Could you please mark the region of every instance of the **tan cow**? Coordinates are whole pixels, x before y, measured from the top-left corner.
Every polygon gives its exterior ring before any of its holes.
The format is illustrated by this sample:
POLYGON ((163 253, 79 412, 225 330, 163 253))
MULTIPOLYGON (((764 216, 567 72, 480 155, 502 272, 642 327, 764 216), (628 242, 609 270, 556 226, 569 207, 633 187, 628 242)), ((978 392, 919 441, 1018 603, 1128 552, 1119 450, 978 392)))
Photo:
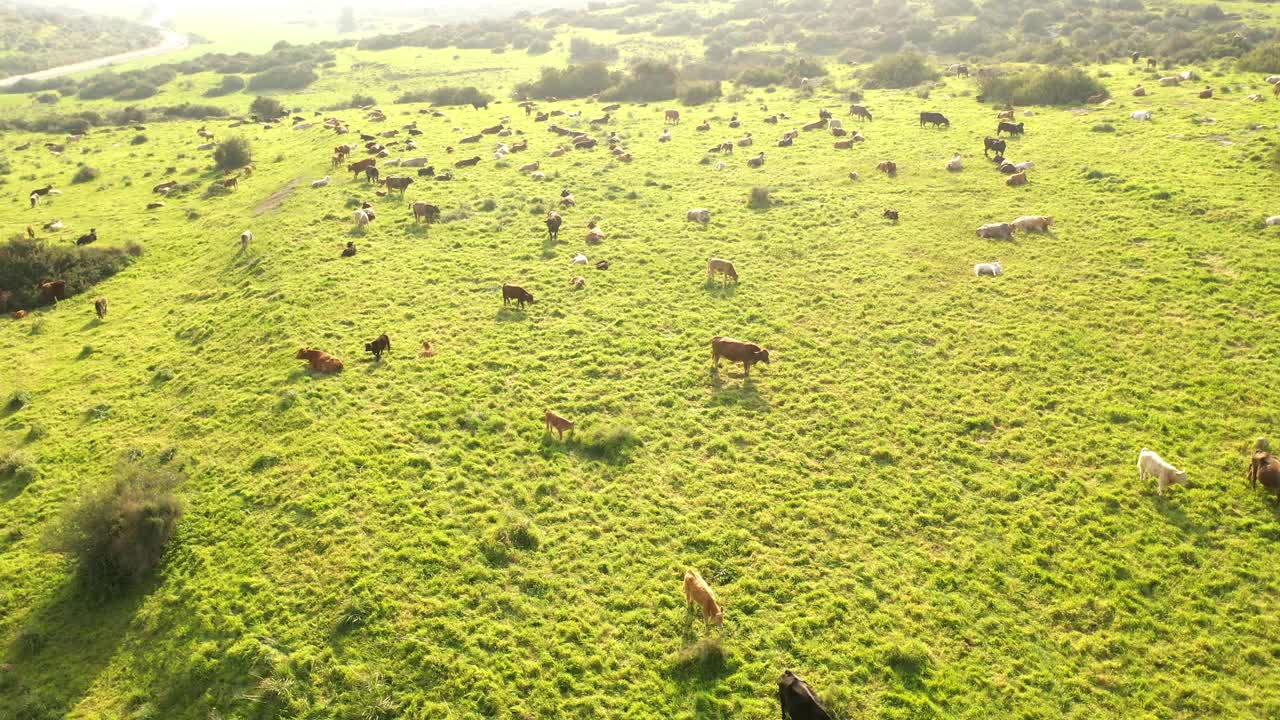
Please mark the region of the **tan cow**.
POLYGON ((311 370, 326 374, 336 373, 343 370, 343 362, 339 359, 317 349, 301 348, 296 355, 296 359, 304 359, 308 361, 311 370))
POLYGON ((740 341, 716 335, 711 341, 713 364, 713 368, 718 369, 721 359, 727 359, 733 363, 742 363, 744 367, 744 379, 748 378, 751 366, 759 362, 770 363, 769 351, 753 343, 740 341))
POLYGON ((1049 229, 1053 222, 1052 216, 1023 216, 1016 219, 1010 223, 1016 229, 1026 232, 1048 232, 1049 229))
POLYGON ((739 283, 739 277, 733 264, 729 261, 717 258, 711 258, 708 262, 708 281, 714 280, 715 276, 718 274, 731 279, 735 283, 739 283))
POLYGON ((560 440, 563 441, 564 432, 573 432, 576 424, 551 410, 544 411, 544 425, 547 433, 553 431, 557 432, 560 440))
POLYGON ((1026 171, 1011 174, 1006 180, 1006 184, 1011 187, 1026 185, 1028 183, 1026 171))
POLYGON ((696 569, 691 568, 686 571, 683 581, 683 588, 688 609, 696 605, 700 606, 705 624, 723 625, 723 610, 712 590, 696 569))

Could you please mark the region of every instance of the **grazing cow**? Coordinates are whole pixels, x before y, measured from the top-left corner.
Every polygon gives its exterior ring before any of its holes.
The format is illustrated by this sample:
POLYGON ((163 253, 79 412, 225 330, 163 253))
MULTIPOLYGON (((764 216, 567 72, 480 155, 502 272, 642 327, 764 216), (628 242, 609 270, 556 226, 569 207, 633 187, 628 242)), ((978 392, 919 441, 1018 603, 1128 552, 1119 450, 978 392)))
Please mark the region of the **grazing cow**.
POLYGON ((355 246, 353 241, 348 241, 340 254, 341 257, 352 257, 357 253, 357 249, 355 246))
POLYGON ((459 168, 472 167, 478 164, 481 160, 480 156, 476 156, 455 162, 455 168, 459 168))
POLYGON ((705 225, 710 222, 711 216, 709 210, 705 209, 692 209, 687 212, 686 217, 686 221, 698 222, 705 225))
POLYGON ((1167 487, 1172 484, 1179 484, 1185 487, 1190 487, 1186 472, 1176 468, 1163 459, 1155 451, 1143 448, 1139 455, 1137 464, 1140 474, 1140 481, 1144 481, 1150 476, 1157 478, 1157 494, 1163 496, 1167 487))
POLYGON ((1131 113, 1131 119, 1142 121, 1151 121, 1153 114, 1151 110, 1139 110, 1131 113))
POLYGON ((376 167, 369 167, 365 169, 366 181, 375 184, 379 184, 380 170, 376 167))
POLYGON ((1011 135, 1016 134, 1020 135, 1024 133, 1024 123, 999 122, 997 130, 997 137, 1003 132, 1007 132, 1011 135))
POLYGON ((406 188, 414 182, 414 177, 404 176, 390 176, 385 179, 384 183, 389 191, 399 191, 403 197, 406 188))
POLYGON ((55 302, 66 299, 66 283, 62 280, 46 280, 39 283, 37 287, 43 301, 48 302, 55 302))
POLYGON ((380 361, 383 353, 391 351, 391 343, 387 334, 384 333, 373 341, 365 344, 365 351, 373 354, 376 361, 380 361))
POLYGON ((523 309, 526 304, 534 304, 535 302, 533 295, 524 289, 516 285, 507 283, 502 286, 502 293, 504 306, 508 305, 512 300, 515 300, 519 309, 523 309))
POLYGON ((865 106, 858 104, 850 105, 849 112, 850 115, 869 121, 873 120, 872 114, 865 106))
POLYGON ((341 360, 317 349, 301 348, 294 358, 307 360, 312 371, 329 374, 343 371, 343 364, 341 360))
POLYGON ((946 170, 950 172, 958 172, 963 170, 963 162, 960 155, 956 154, 945 165, 946 170))
POLYGON ((1022 171, 1013 174, 1008 177, 1006 181, 1006 185, 1011 187, 1022 186, 1028 183, 1026 172, 1022 171))
POLYGON ((765 162, 765 154, 762 150, 757 156, 748 159, 747 163, 750 168, 761 168, 765 162))
POLYGON ((727 154, 733 154, 735 145, 732 141, 727 141, 722 143, 718 147, 718 151, 727 154))
POLYGON ((230 189, 234 189, 238 187, 238 178, 230 178, 223 180, 222 184, 224 188, 230 189))
POLYGON ((544 222, 547 228, 548 234, 548 240, 553 242, 558 240, 558 234, 563 222, 563 217, 553 210, 548 212, 544 222))
POLYGON ((152 191, 153 193, 165 195, 174 189, 179 184, 177 180, 172 180, 153 186, 152 191))
POLYGON ((744 367, 744 379, 748 378, 751 367, 754 363, 762 362, 768 364, 770 360, 769 351, 755 344, 718 336, 711 339, 713 368, 718 370, 720 361, 723 357, 733 363, 742 363, 744 367))
POLYGON ((883 211, 882 216, 896 224, 899 221, 900 215, 899 211, 895 209, 888 209, 888 208, 883 211))
POLYGON ((240 237, 240 246, 242 251, 246 250, 254 238, 253 232, 249 230, 245 230, 240 237))
POLYGON ((950 122, 945 116, 940 113, 934 112, 921 112, 919 116, 920 126, 924 127, 926 123, 932 124, 935 128, 941 126, 950 127, 950 122))
POLYGON ((897 164, 893 161, 882 161, 877 166, 877 170, 886 174, 887 175, 892 176, 896 175, 897 169, 897 164))
POLYGON ((1133 90, 1131 94, 1135 97, 1143 97, 1147 96, 1147 91, 1144 86, 1138 84, 1133 90))
POLYGON ((347 165, 348 171, 353 172, 353 180, 358 178, 360 174, 368 170, 376 167, 376 158, 366 158, 347 165))
POLYGON ((413 213, 414 221, 417 222, 420 218, 425 220, 428 225, 435 221, 440 215, 440 208, 436 206, 422 201, 412 203, 411 208, 413 213))
POLYGON ((1015 228, 1024 232, 1048 232, 1053 222, 1053 216, 1021 216, 1016 219, 1010 224, 1015 228))
POLYGON ((985 225, 978 227, 976 233, 979 238, 993 239, 1003 239, 1007 240, 1012 238, 1013 230, 1013 226, 1009 223, 994 223, 985 225))
POLYGON ((984 275, 994 277, 1002 275, 1002 267, 998 260, 988 263, 981 263, 975 264, 974 268, 975 276, 980 277, 984 275))
POLYGON ((104 297, 100 297, 94 300, 94 306, 95 312, 99 320, 104 320, 107 314, 108 306, 108 300, 104 297))
POLYGON ((1157 59, 1153 58, 1147 58, 1147 67, 1150 69, 1154 69, 1158 67, 1157 59))
POLYGON ((76 241, 76 245, 81 246, 90 244, 97 241, 96 229, 92 229, 88 234, 80 236, 76 241))
POLYGON ((330 177, 326 175, 323 179, 316 180, 311 183, 311 188, 320 188, 328 186, 330 183, 330 177))
POLYGON ((555 431, 558 435, 559 440, 563 441, 565 432, 573 432, 575 427, 575 423, 551 410, 544 411, 544 422, 545 432, 548 433, 555 431))
POLYGON ((739 277, 733 264, 729 261, 717 258, 711 258, 708 262, 708 281, 714 280, 717 274, 731 279, 735 284, 739 282, 739 277))
POLYGON ((782 720, 834 720, 833 716, 822 706, 816 694, 809 685, 790 670, 786 670, 778 680, 778 693, 782 720))
POLYGON ((697 126, 696 126, 695 130, 701 132, 708 132, 711 128, 709 121, 705 121, 697 126))
POLYGON ((1213 96, 1213 89, 1210 87, 1206 87, 1204 90, 1200 91, 1198 95, 1199 99, 1211 99, 1213 96))
POLYGON ((723 625, 723 610, 712 590, 696 569, 689 568, 686 572, 683 579, 683 588, 686 599, 687 608, 691 609, 695 604, 700 607, 705 624, 723 625))
POLYGON ((681 116, 679 110, 669 109, 665 111, 664 123, 679 124, 681 116))
POLYGON ((1248 475, 1251 489, 1256 489, 1258 482, 1262 484, 1264 489, 1276 495, 1277 504, 1280 505, 1280 460, 1271 455, 1268 449, 1257 449, 1251 459, 1248 475))

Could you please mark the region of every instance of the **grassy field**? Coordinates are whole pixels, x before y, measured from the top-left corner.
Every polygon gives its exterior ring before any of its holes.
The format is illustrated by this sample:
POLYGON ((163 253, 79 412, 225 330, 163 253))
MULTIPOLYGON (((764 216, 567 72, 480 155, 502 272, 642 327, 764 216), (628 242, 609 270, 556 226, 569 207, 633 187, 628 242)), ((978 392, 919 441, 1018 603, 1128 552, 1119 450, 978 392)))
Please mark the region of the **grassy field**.
MULTIPOLYGON (((134 130, 96 131, 62 157, 9 133, 0 222, 7 236, 61 217, 63 244, 94 226, 105 244, 142 243, 146 255, 95 291, 0 326, 0 401, 21 390, 30 404, 0 413, 0 454, 31 469, 0 477, 0 662, 0 718, 776 718, 776 676, 791 667, 848 718, 1271 718, 1279 716, 1280 514, 1244 481, 1246 447, 1272 430, 1280 393, 1267 378, 1278 351, 1274 213, 1275 172, 1263 163, 1276 137, 1276 102, 1248 103, 1261 78, 1226 74, 1209 80, 1237 90, 1202 102, 1192 88, 1158 89, 1141 101, 1126 91, 1145 76, 1112 65, 1114 104, 1085 111, 1037 108, 1007 156, 1036 162, 1029 187, 1011 189, 978 152, 996 122, 969 80, 951 80, 927 101, 902 91, 868 92, 875 122, 855 125, 832 87, 807 100, 784 90, 687 110, 671 144, 658 144, 663 106, 624 106, 613 125, 637 160, 618 164, 603 149, 548 158, 558 139, 507 102, 434 120, 376 90, 390 120, 371 124, 354 111, 336 113, 367 133, 419 121, 421 152, 439 169, 473 153, 484 159, 449 183, 417 181, 401 200, 339 173, 321 190, 335 136, 322 130, 209 127, 253 141, 256 172, 228 197, 188 195, 146 212, 167 166, 202 186, 218 178, 190 123, 150 123, 145 145, 129 145, 134 130), (40 542, 66 502, 130 464, 157 464, 183 468, 187 516, 155 581, 105 606, 76 595, 70 565, 40 542), (725 628, 708 631, 685 611, 679 579, 687 566, 699 567, 725 603, 725 628), (531 148, 498 165, 489 140, 448 156, 444 148, 509 113, 531 148), (834 151, 829 133, 804 133, 792 149, 773 145, 825 105, 868 138, 854 150, 834 151), (710 371, 710 336, 750 339, 772 349, 771 365, 710 371), (1133 465, 1145 445, 1188 471, 1193 485, 1158 498, 1133 465), (996 242, 975 237, 974 227, 1027 214, 1054 215, 1055 232, 996 242), (751 132, 768 161, 754 171, 741 148, 722 171, 700 161, 707 146, 751 132), (559 243, 547 243, 540 219, 565 187, 577 196, 559 243), (300 346, 320 347, 347 361, 340 376, 312 376, 293 355, 300 346), (577 436, 563 443, 544 435, 540 415, 549 407, 577 421, 577 436), (731 258, 743 278, 735 288, 704 281, 707 257, 731 258), (538 298, 525 312, 501 306, 500 283, 518 281, 538 298), (421 198, 443 207, 446 222, 415 226, 406 205, 421 198), (380 214, 369 228, 353 229, 349 199, 372 200, 380 214), (25 191, 50 181, 65 194, 29 211, 25 191), (361 345, 385 331, 395 350, 378 364, 361 345), (920 129, 921 109, 945 111, 951 130, 920 129), (98 182, 70 185, 78 162, 103 171, 98 182), (1001 260, 1002 278, 974 278, 974 262, 1001 260), (772 187, 773 208, 747 207, 754 186, 772 187), (607 272, 571 264, 576 253, 613 263, 607 272), (537 183, 515 169, 537 159, 549 179, 537 183), (608 233, 602 246, 583 242, 592 218, 608 233), (705 229, 683 220, 697 206, 713 213, 705 229), (94 295, 111 299, 106 321, 93 318, 94 295), (893 179, 873 170, 885 158, 900 165, 893 179), (1129 121, 1132 109, 1154 109, 1152 123, 1129 121), (237 247, 242 229, 257 236, 247 253, 237 247), (942 169, 959 150, 964 172, 942 169)), ((338 70, 290 101, 309 111, 381 82, 383 69, 348 70, 358 58, 416 70, 403 86, 481 83, 496 91, 535 76, 545 58, 460 51, 458 65, 419 50, 343 54, 338 70)), ((545 105, 597 117, 591 102, 545 105)))

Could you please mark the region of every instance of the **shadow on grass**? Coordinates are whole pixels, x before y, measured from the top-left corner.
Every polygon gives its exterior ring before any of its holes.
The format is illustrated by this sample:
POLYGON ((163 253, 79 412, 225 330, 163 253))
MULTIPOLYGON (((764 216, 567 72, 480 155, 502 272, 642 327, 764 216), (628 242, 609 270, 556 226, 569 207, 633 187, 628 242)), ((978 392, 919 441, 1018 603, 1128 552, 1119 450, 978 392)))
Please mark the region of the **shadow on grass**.
POLYGON ((430 224, 423 224, 415 222, 408 226, 406 234, 413 237, 425 239, 430 237, 430 224))
POLYGON ((1164 497, 1154 494, 1150 495, 1150 500, 1157 511, 1182 532, 1193 535, 1202 535, 1209 530, 1206 526, 1198 524, 1191 520, 1183 509, 1179 498, 1175 496, 1175 490, 1169 489, 1164 497))
POLYGON ((504 306, 495 313, 495 320, 499 322, 524 322, 528 320, 526 311, 510 306, 504 306))
POLYGON ((741 384, 726 384, 726 377, 735 377, 726 372, 723 377, 718 369, 713 367, 710 371, 710 377, 713 393, 711 404, 721 406, 738 406, 753 412, 767 412, 770 408, 769 402, 760 396, 754 381, 748 377, 742 377, 741 384))
POLYGON ((724 283, 713 280, 708 280, 704 282, 704 290, 711 296, 722 299, 729 299, 735 297, 738 288, 737 283, 724 283))
POLYGON ((80 329, 81 332, 97 328, 105 323, 100 318, 94 317, 85 323, 80 329))
POLYGON ((6 651, 4 661, 13 665, 14 684, 3 692, 17 711, 16 717, 49 718, 66 716, 74 709, 116 654, 138 609, 155 585, 154 580, 136 587, 114 600, 100 603, 90 599, 80 591, 77 580, 72 580, 54 594, 48 603, 33 610, 6 651))
POLYGON ((577 429, 565 435, 563 442, 555 433, 543 432, 541 443, 541 452, 544 457, 551 457, 557 455, 576 454, 588 459, 622 467, 632 461, 632 452, 642 444, 628 425, 615 424, 588 431, 579 436, 577 429))

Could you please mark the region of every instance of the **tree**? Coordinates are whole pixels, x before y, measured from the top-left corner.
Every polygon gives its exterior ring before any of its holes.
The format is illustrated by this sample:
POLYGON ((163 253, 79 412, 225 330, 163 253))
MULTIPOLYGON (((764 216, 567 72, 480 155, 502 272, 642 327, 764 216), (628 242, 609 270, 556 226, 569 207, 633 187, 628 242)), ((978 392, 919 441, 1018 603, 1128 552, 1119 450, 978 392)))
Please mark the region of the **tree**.
POLYGON ((236 136, 220 143, 214 151, 213 158, 218 168, 226 173, 243 167, 252 163, 252 152, 250 143, 244 137, 236 136))
POLYGON ((346 5, 342 10, 338 23, 338 29, 339 33, 349 33, 357 31, 357 26, 352 7, 346 5))
POLYGON ((249 110, 252 115, 255 115, 264 120, 270 120, 282 117, 287 114, 287 110, 278 99, 259 96, 254 99, 251 104, 249 110))
POLYGON ((1048 13, 1041 9, 1037 8, 1033 8, 1026 11, 1022 16, 1020 20, 1020 27, 1023 33, 1030 34, 1042 34, 1051 22, 1048 13))

